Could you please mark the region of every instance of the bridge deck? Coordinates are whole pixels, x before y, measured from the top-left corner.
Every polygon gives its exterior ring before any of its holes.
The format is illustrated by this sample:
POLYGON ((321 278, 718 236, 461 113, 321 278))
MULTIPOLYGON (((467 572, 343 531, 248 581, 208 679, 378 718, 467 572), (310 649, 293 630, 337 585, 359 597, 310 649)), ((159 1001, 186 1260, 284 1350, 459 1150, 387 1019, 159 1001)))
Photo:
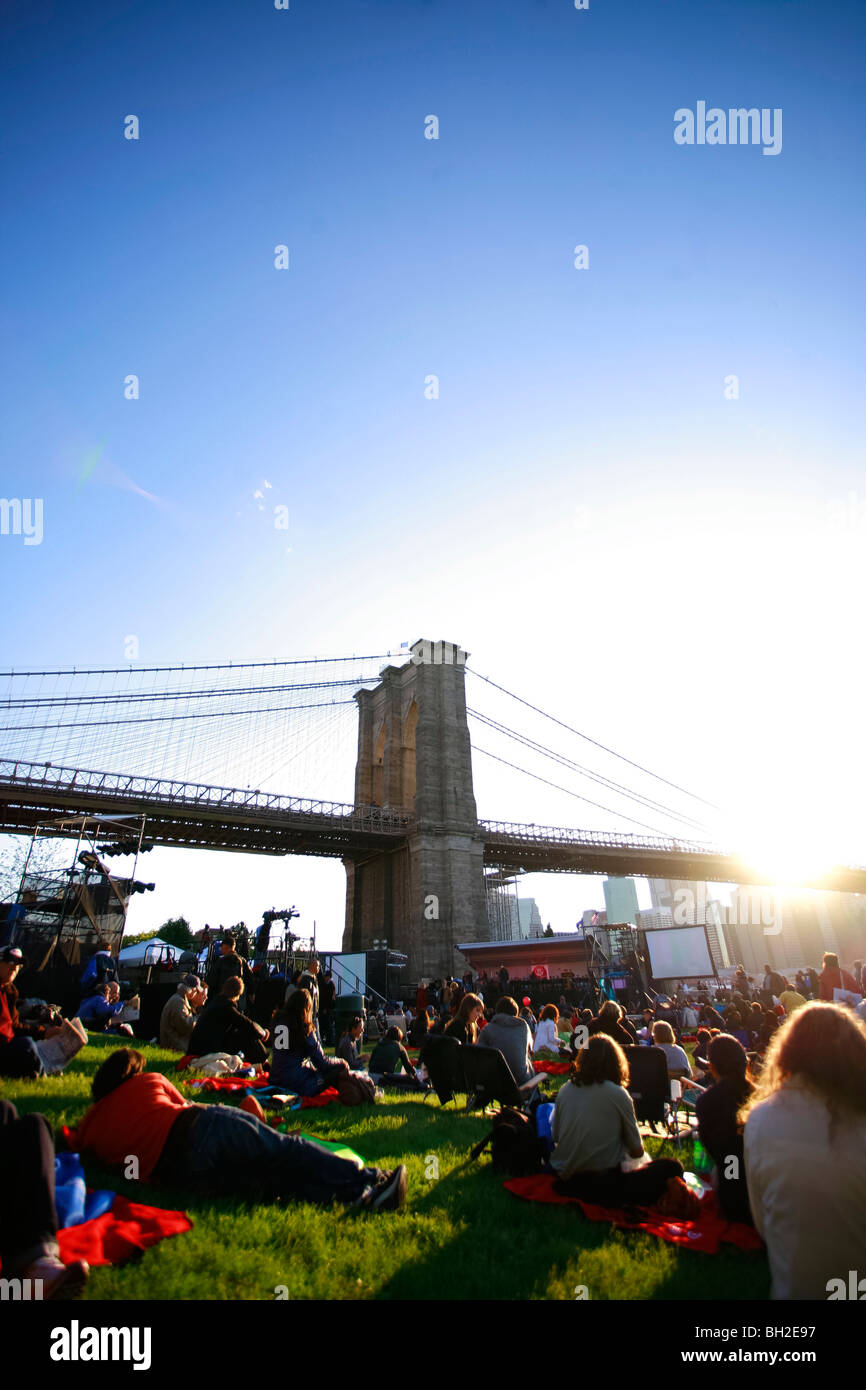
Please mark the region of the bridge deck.
MULTIPOLYGON (((147 816, 146 837, 151 843, 171 847, 204 848, 274 855, 296 854, 355 859, 401 844, 416 830, 416 819, 408 810, 297 798, 270 793, 19 762, 0 759, 0 833, 29 833, 38 825, 89 814, 147 816)), ((478 825, 486 865, 529 871, 652 877, 724 883, 773 884, 771 879, 726 850, 696 842, 483 820, 478 825)), ((866 894, 866 867, 838 866, 802 886, 866 894)))

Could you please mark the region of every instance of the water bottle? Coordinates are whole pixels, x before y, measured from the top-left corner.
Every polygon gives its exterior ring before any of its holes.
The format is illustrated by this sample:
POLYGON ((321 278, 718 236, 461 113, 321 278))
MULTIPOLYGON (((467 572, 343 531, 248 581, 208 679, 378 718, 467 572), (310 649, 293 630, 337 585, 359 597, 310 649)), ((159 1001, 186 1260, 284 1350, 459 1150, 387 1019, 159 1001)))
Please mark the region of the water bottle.
POLYGON ((706 1151, 701 1143, 700 1139, 696 1137, 694 1143, 693 1165, 696 1172, 700 1174, 703 1173, 707 1174, 711 1172, 713 1165, 711 1157, 706 1151))

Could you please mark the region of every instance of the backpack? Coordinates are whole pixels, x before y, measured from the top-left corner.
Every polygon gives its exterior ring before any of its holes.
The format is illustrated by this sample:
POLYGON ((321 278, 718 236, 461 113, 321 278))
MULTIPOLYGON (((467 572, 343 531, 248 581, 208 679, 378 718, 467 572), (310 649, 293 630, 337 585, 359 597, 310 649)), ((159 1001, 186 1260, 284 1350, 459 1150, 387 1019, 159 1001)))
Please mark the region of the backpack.
POLYGON ((525 1176, 542 1171, 546 1150, 543 1142, 536 1133, 534 1123, 526 1114, 509 1107, 505 1107, 493 1117, 491 1133, 471 1150, 470 1158, 475 1161, 489 1145, 491 1152, 492 1166, 495 1171, 515 1176, 525 1176))

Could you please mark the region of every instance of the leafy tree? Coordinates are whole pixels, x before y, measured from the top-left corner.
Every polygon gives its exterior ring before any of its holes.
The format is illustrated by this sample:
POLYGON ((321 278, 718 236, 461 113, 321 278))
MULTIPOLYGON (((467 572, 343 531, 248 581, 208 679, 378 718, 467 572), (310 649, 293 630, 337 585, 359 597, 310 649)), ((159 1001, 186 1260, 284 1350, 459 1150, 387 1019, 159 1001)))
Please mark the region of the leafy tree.
POLYGON ((162 940, 183 950, 194 950, 195 944, 188 920, 182 918, 170 919, 161 926, 154 934, 162 940))

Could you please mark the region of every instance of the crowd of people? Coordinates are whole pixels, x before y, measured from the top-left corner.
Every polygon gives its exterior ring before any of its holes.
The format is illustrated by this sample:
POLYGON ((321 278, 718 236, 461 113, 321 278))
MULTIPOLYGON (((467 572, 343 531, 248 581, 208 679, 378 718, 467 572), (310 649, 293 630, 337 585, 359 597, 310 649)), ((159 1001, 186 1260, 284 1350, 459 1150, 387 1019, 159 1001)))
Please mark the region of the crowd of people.
MULTIPOLYGON (((690 1197, 679 1160, 647 1155, 629 1089, 631 1056, 639 1047, 657 1048, 669 1081, 679 1083, 693 1103, 697 1135, 712 1165, 719 1209, 728 1220, 754 1224, 767 1245, 775 1298, 822 1297, 821 1280, 836 1273, 835 1262, 866 1262, 866 1231, 851 1215, 866 1210, 866 1182, 861 1159, 866 1133, 866 986, 860 961, 846 970, 827 952, 820 971, 800 971, 791 982, 770 967, 755 981, 739 966, 727 992, 680 988, 631 1016, 616 999, 601 1000, 596 1011, 569 1003, 563 994, 533 1011, 529 995, 486 1001, 479 976, 420 983, 414 999, 387 1016, 338 1015, 335 983, 313 958, 287 981, 282 1001, 265 1027, 245 1010, 245 997, 257 980, 234 938, 223 939, 206 978, 188 973, 161 1010, 159 1043, 180 1057, 234 1056, 267 1069, 272 1090, 312 1098, 331 1087, 346 1105, 378 1099, 384 1090, 427 1092, 430 1079, 409 1052, 441 1034, 467 1049, 492 1049, 501 1054, 517 1086, 527 1088, 544 1062, 567 1063, 568 1073, 554 1100, 549 1168, 561 1193, 610 1207, 659 1204, 683 1212, 690 1197)), ((377 1212, 397 1209, 406 1201, 406 1169, 372 1169, 336 1156, 298 1135, 277 1133, 252 1094, 239 1107, 192 1104, 134 1048, 122 1045, 108 1057, 93 1078, 92 1103, 71 1138, 81 1152, 110 1167, 135 1152, 142 1180, 262 1201, 290 1198, 377 1212)), ((43 1278, 48 1294, 78 1291, 87 1270, 58 1262, 52 1197, 53 1149, 49 1127, 38 1115, 19 1118, 7 1102, 0 1106, 0 1177, 15 1184, 27 1163, 31 1213, 2 1221, 0 1252, 4 1268, 43 1278)), ((44 1076, 37 1044, 59 1027, 57 1016, 33 1022, 19 1017, 14 979, 24 962, 20 950, 0 950, 0 1076, 44 1076)), ((122 1030, 116 963, 100 952, 85 972, 77 1020, 92 1031, 122 1030)))

